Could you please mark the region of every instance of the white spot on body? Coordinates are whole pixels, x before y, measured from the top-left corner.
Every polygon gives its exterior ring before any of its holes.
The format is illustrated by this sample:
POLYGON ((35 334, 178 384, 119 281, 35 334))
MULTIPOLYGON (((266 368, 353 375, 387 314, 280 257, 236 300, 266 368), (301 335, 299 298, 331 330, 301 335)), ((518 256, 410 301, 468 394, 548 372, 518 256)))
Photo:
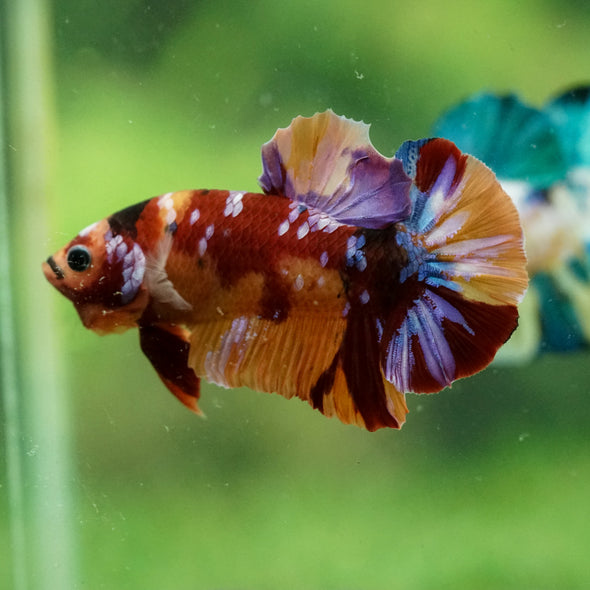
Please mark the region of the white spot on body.
POLYGON ((326 216, 327 217, 320 217, 318 220, 317 226, 320 231, 327 227, 330 223, 330 219, 326 216))
POLYGON ((173 193, 167 193, 163 195, 158 199, 158 207, 161 209, 169 209, 173 207, 173 201, 172 197, 173 193))
POLYGON ((381 320, 377 319, 376 320, 376 324, 378 336, 380 342, 384 331, 383 326, 381 320))
POLYGON ((195 209, 191 212, 190 219, 190 225, 192 226, 197 222, 200 217, 200 213, 199 209, 195 209))
POLYGON ((107 254, 107 259, 109 263, 113 263, 113 257, 116 255, 118 246, 123 242, 123 238, 120 234, 113 237, 110 229, 105 235, 105 246, 107 254))
POLYGON ((306 220, 305 222, 301 224, 297 230, 297 235, 298 239, 301 239, 305 237, 309 232, 310 228, 309 229, 309 225, 306 220))
POLYGON ((78 233, 79 237, 85 237, 98 225, 98 221, 88 226, 78 233))
POLYGON ((158 198, 158 207, 161 209, 166 210, 166 222, 169 226, 175 221, 176 217, 176 211, 174 208, 174 201, 172 197, 173 193, 168 193, 158 198))
POLYGON ((234 208, 232 213, 232 217, 236 217, 240 214, 243 209, 243 203, 241 200, 234 204, 234 208))
POLYGON ((327 265, 329 258, 327 251, 323 251, 321 255, 320 256, 320 262, 321 266, 325 268, 326 264, 327 265))
POLYGON ((119 260, 124 259, 128 251, 127 244, 123 241, 121 241, 118 245, 116 249, 115 253, 117 260, 119 260))
POLYGON ((360 300, 363 305, 367 304, 369 302, 370 298, 370 296, 367 290, 364 290, 361 294, 360 296, 360 300))
POLYGON ((123 259, 124 266, 125 265, 129 265, 131 262, 133 258, 133 251, 126 253, 123 259))
POLYGON ((166 222, 169 226, 170 225, 175 221, 176 217, 176 211, 173 209, 169 209, 166 216, 166 222))
POLYGON ((198 247, 198 252, 200 257, 203 257, 207 249, 207 241, 204 237, 199 240, 198 247))
POLYGON ((213 236, 214 232, 214 224, 210 224, 206 229, 205 232, 205 239, 208 240, 213 236))
POLYGON ((342 224, 338 222, 335 220, 330 219, 328 220, 328 224, 325 229, 326 233, 331 233, 338 229, 342 224))
POLYGON ((310 209, 308 220, 311 232, 320 231, 324 231, 327 233, 331 233, 343 224, 335 220, 325 213, 314 209, 310 209))
POLYGON ((325 283, 325 279, 324 276, 319 276, 317 280, 317 286, 321 288, 322 287, 323 287, 325 283))
POLYGON ((303 288, 304 284, 304 279, 302 275, 298 274, 296 278, 294 283, 294 287, 296 291, 299 291, 303 288))
MULTIPOLYGON (((143 280, 146 264, 145 257, 141 248, 138 244, 134 243, 132 250, 125 254, 123 258, 123 271, 122 275, 124 281, 121 289, 123 304, 131 301, 136 294, 143 280)), ((124 247, 127 252, 127 245, 123 242, 124 247)), ((117 251, 121 250, 119 245, 117 251)))
POLYGON ((365 236, 361 234, 358 238, 354 235, 350 236, 347 241, 347 249, 346 253, 347 265, 350 267, 355 267, 362 272, 366 269, 367 265, 366 257, 363 248, 366 242, 365 236))
POLYGON ((287 219, 280 224, 278 228, 278 235, 281 236, 285 234, 289 229, 290 225, 288 219, 287 219))
POLYGON ((296 207, 291 210, 289 214, 288 219, 290 223, 294 223, 297 219, 299 216, 300 212, 298 207, 296 207))
POLYGON ((242 200, 245 193, 240 192, 236 192, 230 191, 226 200, 224 212, 224 216, 228 217, 230 215, 235 218, 240 214, 243 209, 243 204, 242 200))

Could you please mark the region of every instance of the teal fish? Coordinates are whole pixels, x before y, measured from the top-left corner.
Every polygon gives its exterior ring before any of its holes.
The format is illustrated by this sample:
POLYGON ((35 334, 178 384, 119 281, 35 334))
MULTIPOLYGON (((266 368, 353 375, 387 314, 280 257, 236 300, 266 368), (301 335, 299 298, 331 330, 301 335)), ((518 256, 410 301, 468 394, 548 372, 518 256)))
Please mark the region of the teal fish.
POLYGON ((440 117, 433 126, 433 133, 454 141, 460 149, 468 151, 492 167, 506 192, 512 197, 520 213, 523 225, 531 286, 520 307, 519 329, 498 357, 506 362, 525 362, 541 351, 566 351, 588 346, 590 342, 590 95, 588 87, 580 87, 560 94, 540 109, 525 104, 515 94, 501 95, 479 93, 458 104, 440 117))

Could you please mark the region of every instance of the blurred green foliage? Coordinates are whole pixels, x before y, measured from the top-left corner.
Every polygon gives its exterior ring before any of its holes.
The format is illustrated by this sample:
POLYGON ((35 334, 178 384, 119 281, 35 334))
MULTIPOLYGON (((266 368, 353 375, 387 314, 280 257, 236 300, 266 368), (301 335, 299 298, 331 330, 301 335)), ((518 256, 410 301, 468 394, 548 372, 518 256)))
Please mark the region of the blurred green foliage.
MULTIPOLYGON (((205 384, 202 405, 208 419, 197 419, 170 397, 140 353, 136 333, 102 339, 84 330, 66 299, 59 305, 69 372, 78 474, 72 484, 77 500, 81 584, 86 588, 482 588, 586 588, 590 581, 584 550, 590 545, 588 497, 590 470, 587 449, 589 354, 541 358, 529 367, 493 367, 437 396, 409 397, 410 415, 403 431, 368 433, 324 418, 303 404, 245 390, 227 391, 205 384)), ((371 122, 374 145, 389 155, 406 139, 424 136, 442 110, 475 90, 514 91, 536 104, 568 86, 590 78, 588 39, 590 12, 587 3, 555 1, 420 3, 395 2, 225 1, 175 2, 59 0, 54 5, 58 123, 58 193, 51 222, 56 231, 49 244, 38 244, 40 261, 91 222, 146 197, 183 188, 256 189, 260 166, 259 146, 295 116, 331 107, 338 113, 371 122)), ((1 534, 0 552, 7 553, 7 535, 1 534)))

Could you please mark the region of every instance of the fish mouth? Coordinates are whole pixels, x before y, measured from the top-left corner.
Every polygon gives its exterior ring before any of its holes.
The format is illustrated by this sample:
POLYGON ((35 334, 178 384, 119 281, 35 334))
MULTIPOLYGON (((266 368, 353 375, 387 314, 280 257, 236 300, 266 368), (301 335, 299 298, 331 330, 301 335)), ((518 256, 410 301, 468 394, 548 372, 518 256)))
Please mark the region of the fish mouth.
POLYGON ((60 266, 56 263, 52 255, 46 261, 48 265, 54 273, 56 277, 56 278, 60 280, 65 278, 65 275, 63 271, 60 266))

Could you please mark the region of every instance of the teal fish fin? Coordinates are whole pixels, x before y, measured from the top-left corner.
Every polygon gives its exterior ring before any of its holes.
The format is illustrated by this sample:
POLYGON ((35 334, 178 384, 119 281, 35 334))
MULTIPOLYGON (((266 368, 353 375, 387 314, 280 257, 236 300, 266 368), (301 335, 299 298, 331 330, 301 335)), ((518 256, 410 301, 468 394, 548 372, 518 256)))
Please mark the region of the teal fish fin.
POLYGON ((544 112, 525 104, 514 94, 500 96, 489 93, 478 93, 448 110, 435 123, 432 129, 434 135, 452 140, 463 152, 471 154, 482 161, 492 169, 501 181, 512 180, 526 181, 533 189, 542 189, 565 177, 567 169, 567 163, 551 118, 544 112))

